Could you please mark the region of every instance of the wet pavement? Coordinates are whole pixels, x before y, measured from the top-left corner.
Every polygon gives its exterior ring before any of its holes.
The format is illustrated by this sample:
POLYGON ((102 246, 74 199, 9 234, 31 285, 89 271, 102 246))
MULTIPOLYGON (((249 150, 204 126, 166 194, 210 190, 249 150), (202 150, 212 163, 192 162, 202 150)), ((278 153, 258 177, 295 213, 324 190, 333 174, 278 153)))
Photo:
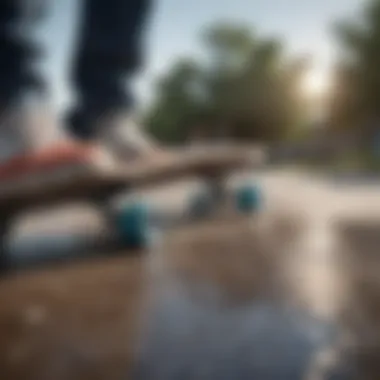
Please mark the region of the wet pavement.
MULTIPOLYGON (((334 339, 334 329, 327 319, 319 318, 305 309, 291 307, 280 302, 256 299, 237 305, 225 305, 219 302, 223 295, 216 294, 214 289, 184 282, 179 278, 171 278, 154 288, 140 346, 135 376, 136 380, 171 380, 194 379, 217 380, 230 379, 293 380, 305 378, 312 362, 318 352, 329 344, 334 339), (195 293, 191 287, 198 287, 195 293)), ((276 199, 271 205, 285 204, 289 207, 303 208, 307 214, 313 215, 313 223, 322 225, 329 217, 331 210, 346 210, 343 201, 354 205, 349 195, 334 194, 319 183, 307 182, 279 176, 260 178, 269 199, 276 199)), ((50 243, 46 239, 34 241, 35 253, 43 251, 41 244, 55 244, 63 251, 70 250, 72 245, 89 244, 88 237, 59 237, 50 237, 50 243)), ((18 256, 32 245, 27 239, 14 245, 14 255, 18 256)), ((315 274, 318 263, 317 248, 315 254, 307 253, 315 274)), ((315 280, 316 288, 327 283, 319 273, 315 280)), ((329 266, 329 257, 320 260, 323 266, 329 266)), ((324 249, 320 248, 322 257, 324 249)), ((325 295, 330 291, 326 288, 325 295)), ((358 208, 363 209, 361 203, 358 208)))
POLYGON ((178 280, 155 292, 154 300, 139 353, 135 379, 153 379, 171 380, 188 379, 203 379, 207 380, 228 379, 296 380, 305 378, 316 355, 333 340, 333 327, 326 321, 318 320, 310 314, 278 303, 259 300, 248 302, 238 306, 222 305, 218 302, 213 302, 213 290, 204 289, 198 294, 203 294, 202 299, 190 295, 194 293, 178 280), (207 302, 203 296, 208 293, 207 302))

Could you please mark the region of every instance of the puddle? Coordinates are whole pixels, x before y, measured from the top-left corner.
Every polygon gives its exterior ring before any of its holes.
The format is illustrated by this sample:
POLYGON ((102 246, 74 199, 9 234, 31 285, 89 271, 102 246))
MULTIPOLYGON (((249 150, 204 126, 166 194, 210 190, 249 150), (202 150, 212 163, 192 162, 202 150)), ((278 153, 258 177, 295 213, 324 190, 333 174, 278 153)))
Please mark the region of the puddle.
POLYGON ((173 281, 169 287, 167 283, 165 289, 156 289, 139 353, 136 379, 216 379, 252 379, 289 380, 302 379, 307 371, 311 361, 318 350, 328 344, 332 336, 332 327, 298 310, 265 301, 253 301, 237 307, 224 306, 218 301, 213 302, 210 298, 211 292, 206 289, 207 299, 194 297, 195 293, 186 290, 181 283, 173 281))

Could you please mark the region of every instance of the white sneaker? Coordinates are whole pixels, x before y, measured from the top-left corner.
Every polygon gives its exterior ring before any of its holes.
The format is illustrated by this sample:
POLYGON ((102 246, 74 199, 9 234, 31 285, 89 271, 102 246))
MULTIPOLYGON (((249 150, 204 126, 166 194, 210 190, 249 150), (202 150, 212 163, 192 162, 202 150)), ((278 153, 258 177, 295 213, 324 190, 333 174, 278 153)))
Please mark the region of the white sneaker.
POLYGON ((48 108, 32 102, 26 102, 15 107, 11 107, 0 114, 0 182, 7 182, 25 177, 42 177, 47 174, 52 175, 64 171, 81 168, 90 169, 103 169, 108 170, 115 166, 115 162, 110 154, 94 142, 82 142, 68 138, 48 108))
POLYGON ((163 156, 163 150, 159 148, 159 146, 151 137, 144 133, 144 130, 128 115, 121 113, 110 115, 108 115, 101 119, 95 127, 100 144, 104 146, 116 159, 127 162, 130 160, 139 159, 145 159, 158 158, 163 156))

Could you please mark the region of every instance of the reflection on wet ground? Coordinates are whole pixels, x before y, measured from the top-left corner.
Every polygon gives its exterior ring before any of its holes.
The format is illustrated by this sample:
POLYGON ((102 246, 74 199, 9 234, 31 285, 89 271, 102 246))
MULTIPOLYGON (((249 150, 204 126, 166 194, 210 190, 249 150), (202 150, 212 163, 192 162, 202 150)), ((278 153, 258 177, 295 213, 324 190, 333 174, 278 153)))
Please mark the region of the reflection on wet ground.
MULTIPOLYGON (((163 379, 168 380, 181 379, 250 379, 255 378, 275 380, 280 379, 302 379, 306 374, 316 354, 331 341, 333 329, 327 322, 317 318, 310 312, 292 307, 284 303, 265 300, 256 297, 234 304, 223 302, 224 292, 217 286, 209 286, 208 281, 187 281, 181 274, 176 276, 165 276, 165 280, 156 284, 151 295, 140 345, 135 375, 136 379, 163 379)), ((232 240, 226 237, 225 244, 228 248, 224 253, 219 249, 208 250, 203 257, 200 252, 189 252, 189 257, 185 257, 185 250, 181 250, 181 258, 193 272, 206 270, 205 277, 213 276, 212 271, 207 271, 208 266, 214 267, 218 275, 225 270, 224 266, 229 266, 233 276, 241 282, 245 274, 252 276, 256 261, 252 261, 251 246, 247 246, 247 253, 245 257, 246 245, 235 245, 240 240, 232 228, 228 223, 228 227, 213 233, 219 242, 219 233, 224 232, 225 237, 232 232, 232 240), (243 274, 243 268, 248 265, 248 272, 243 274)), ((13 243, 12 257, 16 266, 26 265, 32 262, 36 264, 47 259, 43 253, 48 253, 49 259, 55 261, 60 258, 77 257, 79 250, 99 243, 99 239, 86 235, 50 235, 48 240, 44 237, 30 237, 13 243)), ((212 237, 208 244, 216 244, 212 237)), ((235 230, 243 230, 242 225, 235 230)), ((316 267, 315 261, 311 266, 316 267)), ((248 231, 250 238, 252 231, 248 231)), ((255 248, 258 241, 254 241, 255 248)), ((206 235, 213 236, 211 232, 206 235)))
MULTIPOLYGON (((302 310, 284 304, 257 299, 238 304, 223 304, 223 295, 219 290, 204 283, 184 281, 179 277, 172 277, 155 287, 151 295, 138 357, 138 366, 136 370, 136 379, 244 379, 256 378, 273 380, 280 379, 302 379, 307 372, 314 357, 319 350, 327 345, 332 338, 332 328, 329 324, 302 310)), ((79 249, 97 242, 89 236, 69 236, 52 236, 48 239, 35 237, 15 242, 12 246, 13 257, 20 263, 36 263, 46 259, 42 252, 49 252, 50 259, 57 260, 60 256, 68 258, 67 251, 76 256, 74 248, 79 249)))
POLYGON ((190 295, 195 293, 179 282, 174 281, 164 289, 157 289, 140 350, 136 379, 163 379, 167 380, 182 379, 249 379, 292 380, 304 378, 314 357, 319 350, 329 343, 332 337, 332 327, 300 310, 284 305, 257 300, 233 307, 212 302, 212 289, 205 289, 200 294, 209 294, 207 301, 190 295))
MULTIPOLYGON (((293 300, 286 290, 277 291, 277 275, 286 271, 288 266, 296 287, 300 298, 310 291, 315 293, 311 285, 307 288, 308 283, 320 280, 327 274, 328 261, 317 264, 318 259, 311 260, 303 249, 296 249, 298 238, 304 236, 305 230, 292 225, 292 218, 287 219, 286 233, 281 235, 278 223, 270 218, 264 229, 257 222, 239 221, 215 222, 215 228, 207 227, 190 229, 175 238, 180 243, 163 245, 165 261, 175 263, 166 268, 158 269, 149 304, 139 351, 135 377, 139 380, 154 379, 170 380, 191 379, 219 380, 230 379, 296 380, 305 378, 318 354, 332 343, 336 334, 330 318, 317 315, 308 303, 303 304, 293 300), (299 264, 294 267, 293 260, 299 264)), ((316 302, 322 301, 319 294, 314 296, 316 302)), ((306 243, 314 244, 310 236, 306 243)), ((289 283, 289 289, 295 286, 289 283)))

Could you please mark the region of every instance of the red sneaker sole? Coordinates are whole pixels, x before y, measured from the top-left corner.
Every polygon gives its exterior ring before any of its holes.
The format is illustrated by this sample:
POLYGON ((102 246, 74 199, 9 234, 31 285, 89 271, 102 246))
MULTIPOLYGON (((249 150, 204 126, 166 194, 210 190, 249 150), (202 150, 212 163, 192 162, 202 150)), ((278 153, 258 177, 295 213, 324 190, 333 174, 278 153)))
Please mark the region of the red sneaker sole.
POLYGON ((69 165, 81 164, 92 161, 98 149, 94 146, 79 144, 61 143, 61 144, 53 146, 35 153, 16 157, 13 159, 3 164, 0 164, 0 181, 12 179, 22 176, 26 174, 40 173, 46 170, 52 170, 69 165))

